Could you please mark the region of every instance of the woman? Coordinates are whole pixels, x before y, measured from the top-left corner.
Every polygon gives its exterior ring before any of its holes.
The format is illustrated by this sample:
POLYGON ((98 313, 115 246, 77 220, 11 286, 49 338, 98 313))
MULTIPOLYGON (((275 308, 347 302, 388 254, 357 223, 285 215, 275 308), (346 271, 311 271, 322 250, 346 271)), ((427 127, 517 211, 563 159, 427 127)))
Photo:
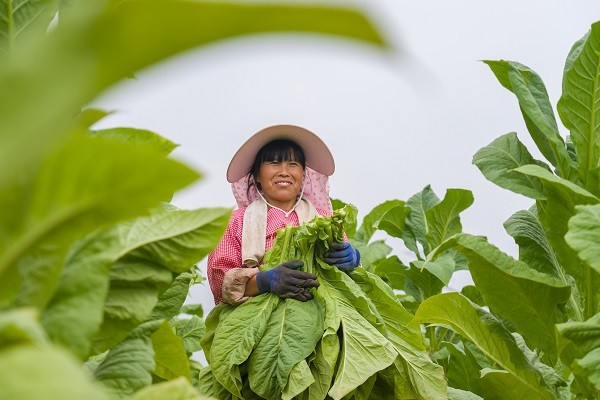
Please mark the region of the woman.
MULTIPOLYGON (((266 250, 272 246, 277 230, 288 225, 296 226, 309 221, 317 215, 326 216, 331 215, 332 209, 328 194, 328 177, 334 173, 334 160, 328 148, 315 134, 303 128, 290 125, 276 125, 261 130, 245 142, 232 158, 227 171, 227 179, 231 183, 238 207, 232 214, 228 227, 218 246, 208 257, 208 278, 216 303, 239 304, 260 293, 271 292, 282 298, 291 298, 306 302, 313 298, 309 288, 318 287, 316 275, 301 271, 302 261, 290 260, 268 271, 259 271, 258 267, 266 250)), ((360 253, 348 243, 332 244, 333 251, 325 254, 325 262, 347 271, 355 269, 360 261, 360 253)))

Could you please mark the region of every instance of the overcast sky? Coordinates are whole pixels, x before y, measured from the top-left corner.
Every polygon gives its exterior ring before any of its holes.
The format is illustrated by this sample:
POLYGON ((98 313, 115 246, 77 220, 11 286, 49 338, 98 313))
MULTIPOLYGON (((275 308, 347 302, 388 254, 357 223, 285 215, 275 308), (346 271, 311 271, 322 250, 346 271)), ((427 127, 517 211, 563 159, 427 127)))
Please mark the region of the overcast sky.
MULTIPOLYGON (((331 179, 331 196, 358 206, 360 219, 379 203, 393 199, 406 200, 429 183, 441 199, 448 188, 471 189, 476 202, 462 214, 463 231, 488 237, 489 241, 511 255, 517 252, 514 244, 501 225, 513 212, 530 207, 532 201, 489 183, 471 162, 473 154, 499 136, 514 130, 535 156, 540 158, 527 132, 514 95, 502 87, 482 60, 514 60, 526 65, 542 76, 554 107, 560 97, 563 66, 570 47, 600 18, 600 0, 568 0, 483 2, 479 0, 437 1, 366 0, 349 2, 361 8, 379 25, 389 40, 404 52, 391 57, 366 46, 337 39, 320 39, 303 35, 265 35, 243 38, 189 52, 153 68, 112 89, 93 104, 116 112, 97 124, 95 128, 126 126, 152 130, 181 145, 172 155, 200 171, 205 178, 175 196, 173 203, 183 209, 236 205, 224 175, 231 156, 249 136, 263 127, 280 123, 298 124, 314 131, 328 144, 336 160, 336 172, 331 179)), ((213 304, 208 286, 196 286, 191 301, 203 303, 206 312, 213 304)), ((463 276, 456 276, 455 287, 469 280, 463 276)), ((564 137, 567 130, 558 122, 564 137)))

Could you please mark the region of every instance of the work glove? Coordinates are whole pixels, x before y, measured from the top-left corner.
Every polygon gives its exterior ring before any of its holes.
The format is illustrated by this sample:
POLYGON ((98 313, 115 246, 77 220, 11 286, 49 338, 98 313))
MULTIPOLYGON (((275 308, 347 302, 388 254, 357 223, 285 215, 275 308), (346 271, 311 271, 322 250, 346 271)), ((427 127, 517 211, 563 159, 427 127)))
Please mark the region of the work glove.
POLYGON ((324 254, 324 261, 330 265, 334 266, 343 271, 352 271, 359 265, 360 259, 360 254, 358 250, 354 248, 349 242, 335 243, 330 244, 332 249, 324 254))
POLYGON ((315 275, 299 270, 305 264, 300 260, 291 260, 266 271, 259 271, 256 276, 256 282, 260 293, 270 292, 275 294, 284 299, 290 298, 302 301, 307 301, 313 299, 313 295, 309 288, 318 287, 319 284, 315 275))

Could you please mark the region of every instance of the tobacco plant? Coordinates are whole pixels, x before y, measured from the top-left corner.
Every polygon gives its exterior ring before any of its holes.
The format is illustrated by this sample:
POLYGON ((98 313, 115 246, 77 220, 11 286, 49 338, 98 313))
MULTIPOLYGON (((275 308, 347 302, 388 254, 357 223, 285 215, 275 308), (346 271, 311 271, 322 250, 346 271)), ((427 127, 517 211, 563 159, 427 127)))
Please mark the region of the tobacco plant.
POLYGON ((352 240, 369 259, 371 270, 380 275, 396 290, 399 298, 416 312, 413 323, 421 323, 428 338, 431 356, 444 367, 451 398, 597 399, 600 390, 600 209, 600 23, 595 23, 587 34, 572 47, 564 68, 562 95, 557 105, 558 113, 569 134, 562 138, 543 81, 533 70, 519 63, 510 61, 485 61, 502 85, 516 96, 529 133, 545 160, 536 160, 514 132, 503 135, 476 153, 472 161, 487 179, 501 187, 531 198, 534 202, 529 209, 516 212, 503 224, 520 248, 518 259, 506 254, 482 237, 462 233, 458 213, 470 205, 472 198, 467 191, 450 188, 441 202, 429 187, 406 201, 395 200, 383 203, 368 214, 352 240), (407 265, 396 256, 389 256, 391 249, 383 240, 370 241, 376 229, 401 239, 416 258, 407 265), (475 284, 458 293, 441 291, 458 268, 468 268, 475 284))

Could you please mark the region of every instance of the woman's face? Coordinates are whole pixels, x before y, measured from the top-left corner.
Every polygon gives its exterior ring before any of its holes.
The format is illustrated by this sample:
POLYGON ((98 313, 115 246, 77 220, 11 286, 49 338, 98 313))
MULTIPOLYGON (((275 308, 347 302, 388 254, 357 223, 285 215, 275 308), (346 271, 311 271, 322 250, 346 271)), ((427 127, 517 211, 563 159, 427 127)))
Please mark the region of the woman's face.
POLYGON ((268 203, 287 211, 291 210, 294 205, 301 190, 304 173, 304 169, 301 163, 292 159, 288 161, 266 161, 261 164, 257 180, 261 187, 264 196, 268 203))

